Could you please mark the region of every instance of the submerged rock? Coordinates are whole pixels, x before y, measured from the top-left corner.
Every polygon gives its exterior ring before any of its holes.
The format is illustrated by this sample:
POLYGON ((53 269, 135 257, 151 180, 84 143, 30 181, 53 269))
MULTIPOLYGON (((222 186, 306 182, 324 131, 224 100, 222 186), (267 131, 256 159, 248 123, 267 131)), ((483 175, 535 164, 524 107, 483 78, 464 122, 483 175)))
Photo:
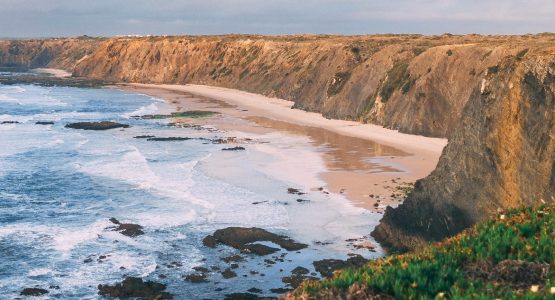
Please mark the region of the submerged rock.
POLYGON ((270 292, 277 294, 284 294, 288 292, 292 291, 292 289, 282 288, 273 288, 269 290, 272 291, 270 292))
POLYGON ((308 280, 317 280, 318 278, 311 276, 307 276, 310 272, 309 270, 303 267, 299 266, 292 270, 291 275, 291 276, 284 277, 282 278, 282 282, 292 287, 293 288, 297 288, 303 281, 308 280))
POLYGON ((51 125, 56 124, 52 121, 38 121, 34 124, 39 125, 51 125))
POLYGON ((187 137, 151 137, 146 139, 148 140, 146 141, 185 141, 190 140, 193 138, 187 137))
POLYGON ((254 287, 252 288, 251 288, 248 290, 247 291, 251 293, 261 293, 262 291, 263 290, 254 287))
POLYGON ((332 259, 326 259, 312 262, 316 271, 320 273, 324 277, 329 277, 333 276, 334 272, 337 270, 349 268, 353 268, 362 266, 369 261, 363 257, 359 255, 354 255, 346 260, 332 259))
POLYGON ((155 136, 151 135, 140 135, 138 136, 134 136, 135 139, 144 139, 155 138, 155 136))
POLYGON ((208 111, 184 111, 182 112, 174 112, 170 114, 165 115, 163 114, 149 115, 137 116, 132 116, 132 118, 139 119, 158 119, 179 118, 199 118, 208 117, 219 113, 208 111))
POLYGON ((270 297, 262 297, 252 293, 233 293, 225 296, 224 300, 269 300, 276 299, 278 298, 270 297))
POLYGON ((298 189, 294 188, 288 188, 288 191, 287 189, 288 194, 301 195, 307 194, 303 192, 298 189))
POLYGON ((228 268, 221 273, 223 277, 223 278, 227 279, 232 278, 237 276, 237 274, 229 268, 228 268))
POLYGON ((121 223, 116 219, 111 217, 110 221, 116 225, 119 225, 113 230, 119 232, 124 235, 131 237, 135 237, 144 234, 143 228, 141 225, 129 223, 121 223))
POLYGON ((228 228, 216 230, 213 235, 210 235, 203 239, 203 244, 208 247, 214 248, 218 244, 223 244, 248 253, 253 253, 259 255, 265 255, 279 251, 279 249, 256 243, 264 241, 271 242, 289 251, 297 251, 306 248, 306 244, 299 243, 288 237, 272 233, 260 228, 256 228, 228 227, 228 228))
POLYGON ((236 262, 240 262, 245 260, 242 256, 238 255, 232 255, 234 256, 230 256, 221 258, 221 260, 227 263, 236 262))
POLYGON ((39 288, 24 288, 20 293, 21 296, 41 296, 49 293, 49 291, 45 289, 39 288))
POLYGON ((188 281, 192 283, 201 283, 208 282, 207 279, 207 274, 205 273, 196 273, 194 274, 190 274, 185 276, 185 280, 188 281))
POLYGON ((98 295, 116 298, 123 298, 134 297, 142 299, 173 299, 172 295, 168 292, 164 292, 166 285, 150 281, 143 281, 143 279, 135 277, 126 277, 123 281, 112 286, 108 285, 98 285, 98 295))
POLYGON ((237 147, 225 148, 222 149, 222 151, 238 151, 247 150, 244 147, 238 146, 237 147))
POLYGON ((90 130, 106 130, 120 128, 128 128, 131 126, 130 125, 118 123, 116 122, 107 121, 104 121, 100 122, 82 122, 70 123, 64 126, 67 128, 75 129, 90 130))
POLYGON ((20 124, 20 122, 18 121, 2 121, 0 124, 20 124))

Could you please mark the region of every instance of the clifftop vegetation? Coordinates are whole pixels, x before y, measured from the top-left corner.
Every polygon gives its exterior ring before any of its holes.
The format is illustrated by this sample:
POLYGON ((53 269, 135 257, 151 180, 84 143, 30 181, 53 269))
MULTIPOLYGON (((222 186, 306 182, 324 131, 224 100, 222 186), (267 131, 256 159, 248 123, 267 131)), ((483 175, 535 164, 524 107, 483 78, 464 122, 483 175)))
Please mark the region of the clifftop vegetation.
POLYGON ((496 215, 494 219, 480 224, 446 241, 431 245, 420 251, 408 254, 396 255, 373 261, 362 268, 345 270, 328 279, 318 282, 306 282, 287 298, 309 298, 370 299, 374 297, 405 299, 549 299, 555 298, 555 205, 514 210, 496 215))

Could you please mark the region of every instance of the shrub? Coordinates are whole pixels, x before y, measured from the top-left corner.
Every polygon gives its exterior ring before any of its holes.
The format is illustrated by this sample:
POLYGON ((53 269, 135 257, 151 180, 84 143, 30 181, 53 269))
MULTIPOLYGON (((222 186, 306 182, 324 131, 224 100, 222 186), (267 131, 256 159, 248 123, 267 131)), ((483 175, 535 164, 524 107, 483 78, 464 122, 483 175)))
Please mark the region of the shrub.
POLYGON ((399 61, 387 72, 387 76, 385 81, 382 85, 379 94, 382 98, 382 102, 387 102, 396 90, 402 89, 402 93, 406 94, 414 84, 415 80, 411 79, 408 69, 409 65, 407 61, 399 61))
POLYGON ((332 96, 337 94, 342 90, 346 83, 350 78, 351 74, 350 72, 338 72, 340 73, 336 73, 332 80, 332 81, 329 86, 327 92, 328 96, 332 96))
POLYGON ((529 49, 525 49, 517 53, 516 57, 518 61, 522 60, 523 57, 528 53, 529 49))
POLYGON ((447 299, 553 299, 552 289, 555 285, 555 276, 553 271, 549 272, 544 271, 555 266, 555 240, 553 236, 555 229, 555 205, 510 210, 506 215, 498 215, 494 219, 478 225, 450 239, 427 247, 418 252, 381 258, 370 262, 363 268, 345 270, 332 278, 316 282, 306 282, 294 293, 312 296, 323 295, 347 295, 347 290, 355 284, 374 294, 386 294, 399 299, 430 299, 442 296, 447 299), (530 290, 532 285, 540 285, 537 291, 530 290))

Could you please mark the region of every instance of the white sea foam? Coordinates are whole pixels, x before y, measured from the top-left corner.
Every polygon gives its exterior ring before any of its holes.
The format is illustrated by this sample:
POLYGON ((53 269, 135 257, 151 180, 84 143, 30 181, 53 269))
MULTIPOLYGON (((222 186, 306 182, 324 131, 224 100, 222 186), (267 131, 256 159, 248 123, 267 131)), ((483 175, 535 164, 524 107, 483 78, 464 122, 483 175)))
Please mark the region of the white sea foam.
MULTIPOLYGON (((130 146, 128 151, 120 157, 112 153, 108 154, 104 157, 95 161, 81 164, 76 166, 79 171, 92 175, 110 178, 118 180, 134 185, 138 188, 183 202, 187 202, 211 209, 212 205, 208 202, 191 195, 188 190, 193 183, 190 179, 190 173, 196 162, 189 162, 177 165, 179 172, 174 170, 175 165, 171 165, 166 168, 162 168, 158 171, 160 175, 154 172, 144 155, 134 146, 130 146)), ((106 150, 95 149, 93 153, 99 154, 106 150)))
POLYGON ((8 95, 4 94, 0 94, 0 102, 4 102, 17 103, 17 104, 22 105, 21 103, 17 98, 11 97, 8 95))
POLYGON ((146 106, 143 106, 136 110, 135 111, 123 114, 122 116, 126 118, 129 118, 133 116, 140 116, 149 114, 153 114, 159 110, 158 106, 154 103, 151 104, 146 106))
POLYGON ((67 106, 68 104, 54 97, 46 95, 37 96, 35 95, 29 95, 23 94, 27 97, 16 97, 12 94, 0 94, 0 102, 14 103, 23 106, 63 106, 67 106))
POLYGON ((114 280, 114 274, 120 273, 118 277, 124 274, 134 276, 145 277, 155 271, 157 265, 155 257, 151 255, 143 255, 128 251, 116 252, 109 253, 103 264, 79 264, 64 276, 60 276, 56 277, 63 289, 68 290, 80 289, 86 286, 96 286, 100 282, 109 282, 114 280), (122 274, 120 267, 124 267, 126 272, 122 274))
POLYGON ((99 176, 122 180, 128 183, 133 184, 142 189, 150 189, 156 186, 161 180, 148 166, 148 163, 146 159, 135 146, 121 157, 109 158, 105 158, 82 165, 81 171, 99 176))
POLYGON ((59 272, 57 272, 51 269, 47 268, 37 268, 30 271, 29 270, 28 276, 34 277, 35 276, 54 275, 59 274, 59 272))
POLYGON ((180 226, 189 223, 198 218, 198 215, 196 211, 191 209, 187 210, 182 208, 180 210, 149 212, 135 214, 134 217, 141 222, 141 225, 149 227, 160 228, 164 228, 180 226))
POLYGON ((273 158, 265 161, 265 165, 260 168, 266 174, 283 182, 289 182, 297 186, 301 184, 301 188, 308 190, 314 187, 326 185, 322 179, 318 178, 318 174, 323 173, 326 169, 323 159, 319 153, 314 152, 314 149, 303 149, 302 144, 307 142, 306 137, 293 137, 277 133, 272 133, 263 136, 267 139, 272 140, 280 140, 281 144, 259 144, 253 145, 255 150, 269 155, 273 158))
MULTIPOLYGON (((0 115, 0 122, 5 121, 16 121, 22 123, 28 122, 29 121, 33 119, 33 117, 31 116, 21 115, 23 116, 17 115, 2 114, 4 115, 0 115)), ((7 124, 2 124, 5 125, 7 124)), ((8 124, 11 125, 13 124, 8 124)))
POLYGON ((78 229, 58 229, 57 232, 53 238, 54 245, 54 249, 60 252, 65 256, 68 256, 73 248, 80 244, 93 240, 97 239, 103 232, 106 227, 113 225, 112 223, 107 220, 100 220, 84 228, 78 229))
POLYGON ((41 234, 45 234, 49 232, 52 228, 48 226, 44 225, 39 225, 27 223, 19 223, 17 224, 11 224, 0 227, 0 238, 4 238, 8 236, 17 234, 19 237, 23 237, 27 238, 33 235, 41 234))
POLYGON ((47 120, 50 121, 59 121, 63 119, 98 119, 103 117, 103 114, 94 112, 81 112, 74 111, 70 112, 65 112, 45 113, 37 114, 30 116, 31 119, 39 121, 47 120))
MULTIPOLYGON (((0 191, 0 199, 4 201, 8 200, 15 201, 29 201, 33 199, 29 196, 24 194, 16 194, 0 191)), ((1 165, 1 160, 0 162, 0 167, 1 165)), ((0 171, 1 173, 1 169, 0 171)))

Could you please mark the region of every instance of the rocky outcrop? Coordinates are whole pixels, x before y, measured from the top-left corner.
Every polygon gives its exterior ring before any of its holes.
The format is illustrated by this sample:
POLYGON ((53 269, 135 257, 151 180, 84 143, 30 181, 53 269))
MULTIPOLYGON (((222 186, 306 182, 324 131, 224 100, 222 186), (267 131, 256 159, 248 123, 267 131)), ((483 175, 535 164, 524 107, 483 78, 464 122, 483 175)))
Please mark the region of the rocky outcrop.
POLYGON ((117 231, 126 236, 130 237, 134 237, 145 234, 144 233, 143 228, 141 225, 129 223, 122 223, 118 220, 117 219, 112 217, 109 221, 116 225, 114 229, 112 230, 117 231))
POLYGON ((49 293, 49 291, 45 289, 39 288, 24 288, 20 293, 21 296, 41 296, 49 293))
POLYGON ((114 285, 98 285, 98 294, 102 296, 113 298, 127 298, 150 299, 173 299, 173 297, 170 293, 163 291, 166 289, 166 285, 150 281, 143 281, 143 279, 135 277, 126 277, 121 283, 117 283, 114 285))
POLYGON ((82 122, 70 123, 65 125, 66 128, 76 129, 87 130, 96 130, 94 131, 107 130, 121 128, 129 128, 130 126, 128 125, 110 121, 102 121, 100 122, 82 122))
POLYGON ((299 243, 286 236, 279 235, 260 228, 229 227, 217 230, 211 235, 209 235, 203 239, 203 244, 208 247, 214 248, 219 244, 223 244, 245 252, 260 255, 267 255, 279 251, 280 249, 261 244, 256 242, 271 242, 288 251, 297 251, 306 248, 306 244, 299 243))
POLYGON ((439 240, 460 231, 498 211, 516 207, 536 205, 545 202, 553 202, 555 189, 555 52, 547 52, 524 59, 516 57, 506 59, 502 64, 492 67, 479 85, 475 86, 463 113, 462 119, 455 130, 449 143, 444 150, 437 167, 430 176, 417 182, 413 191, 402 205, 394 209, 388 208, 380 224, 372 234, 387 247, 402 250, 413 249, 428 241, 439 240))

